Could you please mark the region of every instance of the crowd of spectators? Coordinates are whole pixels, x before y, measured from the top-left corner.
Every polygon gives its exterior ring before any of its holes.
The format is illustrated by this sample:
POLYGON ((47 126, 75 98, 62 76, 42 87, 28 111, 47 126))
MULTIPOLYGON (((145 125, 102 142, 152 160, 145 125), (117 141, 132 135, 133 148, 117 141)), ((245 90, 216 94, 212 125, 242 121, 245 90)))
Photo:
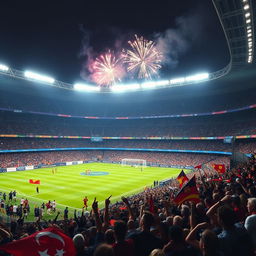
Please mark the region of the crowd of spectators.
MULTIPOLYGON (((55 148, 77 148, 81 147, 98 148, 134 148, 157 149, 173 149, 184 150, 217 151, 232 152, 232 144, 227 143, 223 143, 223 140, 105 140, 101 142, 92 142, 88 139, 49 139, 27 138, 0 138, 0 150, 23 149, 55 148)), ((234 144, 234 150, 244 153, 254 153, 254 149, 256 148, 256 141, 253 139, 245 139, 241 140, 237 140, 234 144)))
POLYGON ((10 153, 0 154, 0 168, 16 167, 21 166, 49 165, 56 163, 64 162, 77 161, 94 161, 101 160, 99 161, 117 162, 121 162, 124 158, 137 159, 143 159, 152 164, 163 165, 172 165, 195 166, 212 160, 213 163, 217 161, 217 162, 227 164, 229 163, 229 158, 224 156, 215 155, 207 154, 183 153, 166 153, 144 152, 140 152, 108 151, 102 151, 95 150, 91 151, 69 151, 30 153, 10 153))
MULTIPOLYGON (((128 151, 107 151, 96 150, 68 151, 67 151, 19 153, 10 153, 0 154, 0 167, 2 168, 22 166, 39 165, 40 164, 49 165, 60 162, 79 161, 94 161, 98 159, 113 162, 121 162, 122 159, 127 158, 144 159, 151 163, 170 165, 195 165, 217 158, 219 162, 224 161, 226 164, 228 161, 227 157, 223 157, 216 155, 207 154, 175 153, 163 153, 128 151)), ((2 138, 0 141, 0 150, 15 149, 35 149, 68 148, 77 148, 81 147, 100 148, 134 148, 157 149, 201 150, 232 152, 232 144, 226 144, 220 141, 200 141, 196 140, 190 141, 174 141, 124 140, 106 140, 100 143, 92 142, 90 140, 78 139, 43 139, 21 138, 2 138)), ((254 153, 256 148, 254 140, 239 140, 235 142, 234 150, 243 153, 254 153)))
MULTIPOLYGON (((196 175, 197 188, 200 200, 196 203, 187 199, 182 204, 176 205, 173 200, 179 190, 175 181, 165 185, 149 189, 128 198, 122 197, 122 201, 111 204, 111 196, 106 195, 105 208, 100 210, 96 198, 93 200, 91 213, 83 210, 81 217, 75 212, 73 217, 65 215, 64 220, 58 220, 59 212, 52 221, 40 221, 40 217, 35 223, 25 224, 22 217, 18 219, 13 219, 9 228, 3 221, 0 226, 0 244, 4 245, 11 241, 26 237, 49 226, 54 226, 61 230, 73 240, 77 256, 89 255, 130 256, 147 256, 151 255, 176 256, 182 255, 189 256, 253 256, 256 252, 256 227, 255 223, 256 203, 256 163, 255 156, 252 156, 249 163, 241 165, 221 175, 206 171, 203 176, 196 172, 189 175, 196 175)), ((1 255, 7 255, 3 251, 1 255)))
POLYGON ((46 165, 50 165, 56 163, 74 161, 82 161, 95 160, 95 156, 100 155, 103 153, 99 151, 67 151, 65 152, 52 152, 30 153, 18 153, 0 154, 0 167, 2 168, 13 167, 23 166, 46 165))
POLYGON ((36 135, 75 136, 121 136, 128 136, 143 137, 147 136, 174 137, 196 137, 249 135, 256 134, 256 110, 250 110, 249 113, 237 113, 204 117, 196 117, 153 119, 131 120, 91 120, 71 118, 55 117, 38 115, 34 115, 0 112, 0 134, 22 134, 27 135, 31 134, 36 135))

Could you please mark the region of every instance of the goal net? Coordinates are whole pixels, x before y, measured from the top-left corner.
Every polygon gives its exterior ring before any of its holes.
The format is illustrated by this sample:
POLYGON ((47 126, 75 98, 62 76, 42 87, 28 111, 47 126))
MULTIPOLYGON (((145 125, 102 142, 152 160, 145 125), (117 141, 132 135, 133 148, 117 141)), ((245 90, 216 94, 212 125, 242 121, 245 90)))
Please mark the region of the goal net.
POLYGON ((136 166, 141 167, 146 167, 146 160, 140 159, 122 159, 122 163, 121 161, 122 166, 131 166, 138 167, 136 166))

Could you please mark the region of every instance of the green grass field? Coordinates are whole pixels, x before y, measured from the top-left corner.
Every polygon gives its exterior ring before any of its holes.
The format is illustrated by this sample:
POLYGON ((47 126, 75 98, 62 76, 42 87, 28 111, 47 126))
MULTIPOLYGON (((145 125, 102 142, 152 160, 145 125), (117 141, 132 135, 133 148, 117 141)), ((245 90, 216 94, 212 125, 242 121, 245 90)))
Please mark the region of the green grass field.
POLYGON ((66 205, 71 210, 83 208, 83 199, 86 195, 89 199, 88 204, 90 207, 95 196, 99 202, 99 207, 103 207, 105 198, 112 195, 111 202, 114 203, 120 200, 121 196, 126 196, 140 192, 147 186, 152 186, 154 180, 160 181, 168 178, 175 177, 179 174, 180 169, 169 168, 147 167, 143 169, 127 166, 123 166, 116 164, 94 163, 88 163, 88 164, 68 166, 58 167, 56 174, 52 174, 52 168, 46 168, 26 171, 2 173, 0 175, 0 191, 8 193, 15 188, 19 200, 22 197, 27 198, 32 204, 32 214, 33 212, 33 205, 40 204, 49 200, 56 200, 58 210, 63 210, 66 205), (92 172, 108 172, 108 175, 96 176, 92 176, 80 175, 87 169, 91 169, 92 172), (39 186, 40 194, 36 193, 36 185, 29 183, 29 179, 38 179, 42 182, 39 186))

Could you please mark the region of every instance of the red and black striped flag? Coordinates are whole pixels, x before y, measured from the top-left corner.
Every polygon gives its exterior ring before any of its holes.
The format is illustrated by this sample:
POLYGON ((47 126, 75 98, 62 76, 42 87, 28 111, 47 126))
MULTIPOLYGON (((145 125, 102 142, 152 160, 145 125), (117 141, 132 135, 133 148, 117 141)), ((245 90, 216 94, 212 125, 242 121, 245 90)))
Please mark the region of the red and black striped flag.
POLYGON ((196 184, 195 176, 193 176, 183 187, 176 196, 173 200, 176 204, 181 204, 186 201, 191 201, 197 203, 199 203, 200 202, 199 193, 197 189, 196 184))

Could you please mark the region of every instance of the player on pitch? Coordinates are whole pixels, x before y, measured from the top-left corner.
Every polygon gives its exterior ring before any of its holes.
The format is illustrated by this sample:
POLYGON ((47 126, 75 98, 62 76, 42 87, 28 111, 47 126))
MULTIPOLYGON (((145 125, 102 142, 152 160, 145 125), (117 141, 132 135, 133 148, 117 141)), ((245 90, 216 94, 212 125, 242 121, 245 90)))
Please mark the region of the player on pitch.
POLYGON ((84 207, 87 211, 88 204, 86 203, 88 203, 88 199, 86 195, 84 199, 83 198, 84 205, 83 209, 84 207))

